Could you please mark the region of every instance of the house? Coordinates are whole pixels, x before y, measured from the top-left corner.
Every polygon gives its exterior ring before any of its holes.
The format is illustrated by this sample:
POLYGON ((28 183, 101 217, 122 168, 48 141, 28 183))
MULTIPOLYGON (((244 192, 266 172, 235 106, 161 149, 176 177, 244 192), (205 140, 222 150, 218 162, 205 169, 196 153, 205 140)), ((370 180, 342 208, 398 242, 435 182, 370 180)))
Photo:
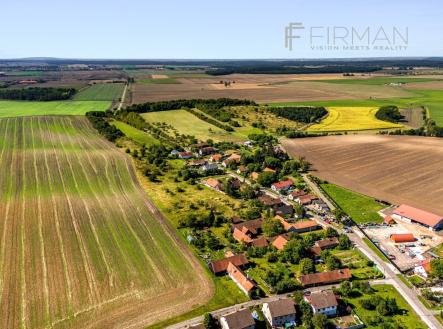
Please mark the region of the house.
POLYGON ((171 151, 170 154, 174 156, 179 156, 177 155, 181 152, 180 151, 175 149, 171 151))
POLYGON ((280 220, 284 228, 287 232, 301 233, 310 232, 322 229, 322 228, 315 220, 298 221, 294 223, 289 223, 285 220, 280 220))
POLYGON ((192 167, 200 167, 206 164, 207 163, 206 160, 202 159, 198 159, 200 160, 195 160, 188 162, 187 166, 192 167))
POLYGON ((329 212, 330 210, 329 206, 322 200, 320 199, 314 199, 311 204, 313 209, 319 212, 329 212))
POLYGON ((296 199, 295 200, 295 201, 304 206, 310 205, 314 200, 318 199, 318 197, 312 194, 306 194, 301 196, 296 199))
POLYGON ((232 189, 239 189, 241 187, 242 183, 238 178, 232 178, 234 179, 230 180, 230 185, 232 189))
POLYGON ((298 199, 300 197, 306 195, 306 192, 303 190, 297 190, 299 189, 295 190, 288 194, 288 199, 294 201, 298 199))
POLYGON ((214 162, 218 163, 222 160, 223 156, 222 154, 213 154, 209 159, 210 162, 214 162))
POLYGON ((214 147, 207 146, 207 147, 200 148, 199 153, 200 156, 204 156, 214 153, 216 151, 214 147))
POLYGON ((286 191, 292 187, 293 183, 291 180, 284 180, 286 181, 282 181, 275 183, 274 182, 271 186, 271 189, 276 192, 286 191))
POLYGON ((262 204, 269 207, 278 206, 282 204, 282 203, 281 199, 277 198, 274 198, 268 195, 262 195, 257 198, 262 204))
POLYGON ((195 155, 191 152, 179 152, 178 155, 179 158, 182 159, 189 159, 193 157, 195 155))
POLYGON ((310 294, 304 296, 304 300, 310 304, 312 308, 314 314, 320 313, 329 316, 336 316, 337 314, 338 301, 333 291, 331 290, 322 290, 324 291, 313 292, 310 294))
POLYGON ((274 209, 276 215, 283 216, 290 216, 293 214, 294 210, 292 206, 290 205, 286 205, 282 204, 284 205, 275 206, 274 209))
POLYGON ((254 289, 256 289, 256 284, 251 280, 242 272, 240 268, 229 262, 227 270, 228 275, 236 284, 246 295, 250 296, 254 289))
POLYGON ((238 311, 225 315, 220 318, 220 324, 222 329, 255 329, 255 322, 249 310, 247 309, 242 310, 238 311))
POLYGON ((225 273, 227 270, 229 263, 231 263, 240 268, 241 268, 249 264, 248 260, 244 254, 238 254, 240 255, 235 255, 219 260, 210 262, 209 267, 213 273, 217 275, 225 273))
POLYGON ((226 159, 222 162, 222 164, 225 168, 226 167, 230 164, 233 163, 239 164, 241 160, 241 155, 235 153, 231 155, 226 159))
POLYGON ((245 174, 247 172, 247 168, 244 166, 243 165, 239 166, 239 167, 236 172, 238 173, 236 174, 242 175, 240 174, 245 174))
POLYGON ((392 234, 390 237, 393 242, 394 240, 394 243, 402 243, 415 242, 416 240, 412 233, 405 233, 401 234, 392 234))
POLYGON ((218 164, 214 163, 206 163, 200 167, 200 171, 201 170, 204 172, 209 172, 214 171, 218 169, 218 164))
POLYGON ((278 250, 283 250, 285 246, 290 240, 290 236, 287 234, 282 234, 278 236, 277 236, 272 243, 273 246, 278 250))
POLYGON ((426 227, 430 230, 440 230, 443 226, 443 217, 426 211, 403 204, 394 210, 392 217, 395 220, 400 220, 405 221, 409 223, 416 223, 426 227))
POLYGON ((335 237, 331 238, 329 238, 317 241, 316 241, 314 245, 310 250, 315 256, 320 256, 321 252, 322 251, 328 249, 332 249, 338 246, 339 242, 337 238, 335 237))
POLYGON ((208 178, 207 180, 203 182, 204 184, 205 185, 218 191, 220 191, 222 190, 222 186, 221 182, 216 179, 212 178, 208 178))
POLYGON ((431 271, 431 263, 429 259, 427 259, 422 261, 414 267, 414 274, 415 274, 426 280, 428 277, 431 271))
POLYGON ((233 234, 233 238, 239 242, 243 242, 248 243, 252 242, 253 240, 247 230, 246 227, 244 227, 240 229, 236 228, 234 228, 233 234))
POLYGON ((260 174, 257 172, 252 172, 251 175, 251 179, 255 181, 257 181, 260 174))
POLYGON ((259 237, 261 238, 254 239, 248 243, 248 246, 255 248, 263 248, 268 246, 269 244, 268 240, 264 237, 259 237))
POLYGON ((331 271, 312 274, 303 275, 298 278, 299 281, 303 287, 315 286, 322 285, 337 283, 346 280, 350 279, 352 276, 350 270, 347 268, 331 271))
POLYGON ((262 311, 264 316, 272 327, 284 327, 287 325, 295 325, 296 317, 296 305, 294 301, 290 299, 281 299, 279 300, 263 303, 262 307, 262 311))
POLYGON ((237 224, 232 224, 231 229, 232 233, 236 228, 241 230, 247 234, 252 235, 250 236, 255 236, 261 233, 262 223, 263 225, 263 220, 264 219, 260 218, 259 219, 251 220, 237 224))
POLYGON ((390 216, 389 215, 385 217, 384 218, 384 222, 389 225, 394 224, 395 224, 395 220, 390 216))

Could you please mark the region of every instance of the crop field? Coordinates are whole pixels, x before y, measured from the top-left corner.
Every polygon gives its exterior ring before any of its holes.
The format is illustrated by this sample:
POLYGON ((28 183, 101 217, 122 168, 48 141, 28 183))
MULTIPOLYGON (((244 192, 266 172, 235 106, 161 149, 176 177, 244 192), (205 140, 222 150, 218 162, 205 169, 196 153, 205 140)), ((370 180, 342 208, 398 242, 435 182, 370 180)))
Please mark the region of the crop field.
POLYGON ((293 156, 305 156, 309 162, 313 164, 313 174, 327 181, 356 192, 395 204, 408 204, 443 216, 443 175, 441 175, 441 164, 443 160, 443 140, 439 138, 404 136, 361 135, 349 135, 347 136, 333 136, 308 138, 293 140, 286 139, 282 141, 285 148, 293 156))
POLYGON ((186 312, 210 299, 213 288, 205 272, 191 253, 175 236, 173 230, 144 193, 138 182, 130 159, 96 134, 85 117, 45 117, 9 118, 0 120, 0 170, 4 174, 0 176, 0 294, 0 328, 142 328, 164 319, 186 312))
POLYGON ((185 110, 173 110, 169 111, 165 111, 146 113, 142 114, 143 118, 148 122, 153 123, 165 123, 173 127, 178 134, 192 135, 201 140, 213 139, 214 141, 231 140, 239 140, 242 138, 235 134, 227 132, 224 130, 198 118, 185 110))
POLYGON ((159 144, 159 141, 149 134, 142 131, 127 124, 123 122, 114 120, 110 123, 115 126, 122 131, 125 135, 141 145, 143 145, 143 144, 147 146, 154 144, 159 144))
POLYGON ((415 77, 384 77, 379 76, 375 77, 367 78, 354 79, 356 78, 336 79, 332 79, 325 81, 328 83, 347 84, 370 85, 375 85, 398 84, 421 83, 425 82, 438 81, 439 79, 432 78, 428 77, 423 77, 419 78, 415 77))
POLYGON ((346 131, 370 130, 373 129, 400 128, 402 127, 402 125, 378 120, 375 115, 379 108, 375 107, 327 107, 328 113, 326 118, 319 123, 313 125, 308 128, 308 131, 317 132, 346 131))
POLYGON ((125 85, 122 83, 101 83, 99 84, 95 84, 88 87, 84 89, 79 92, 74 96, 74 100, 83 101, 109 101, 118 100, 122 96, 125 85))
POLYGON ((106 111, 112 103, 108 101, 53 101, 49 102, 15 101, 0 100, 0 118, 8 117, 27 116, 59 115, 83 115, 89 111, 106 111))

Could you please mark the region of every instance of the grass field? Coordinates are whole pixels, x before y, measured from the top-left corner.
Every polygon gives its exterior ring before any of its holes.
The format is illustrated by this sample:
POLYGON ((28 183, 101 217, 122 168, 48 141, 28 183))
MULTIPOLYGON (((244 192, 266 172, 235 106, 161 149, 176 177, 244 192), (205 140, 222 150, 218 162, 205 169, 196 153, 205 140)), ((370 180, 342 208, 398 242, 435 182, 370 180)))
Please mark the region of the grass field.
POLYGON ((399 128, 403 127, 402 125, 379 120, 374 116, 379 109, 376 107, 327 107, 328 113, 326 118, 319 123, 313 125, 308 128, 308 131, 315 132, 351 131, 393 128, 399 128))
POLYGON ((333 184, 321 184, 321 187, 334 202, 338 205, 357 223, 375 222, 379 223, 383 221, 381 217, 376 212, 386 207, 377 202, 372 198, 366 196, 338 186, 333 184))
POLYGON ((122 131, 125 135, 141 145, 145 144, 147 146, 154 144, 159 144, 159 141, 149 134, 144 132, 129 125, 123 122, 114 120, 110 123, 115 126, 122 131))
POLYGON ((167 78, 146 78, 137 80, 138 83, 147 84, 177 84, 181 83, 174 78, 169 78, 169 77, 167 78))
POLYGON ((398 306, 403 314, 397 314, 393 316, 382 317, 374 310, 366 310, 361 305, 361 300, 368 298, 372 295, 364 295, 354 298, 344 298, 347 303, 352 305, 352 307, 356 313, 366 325, 365 328, 382 328, 379 326, 370 325, 371 320, 377 320, 383 322, 391 322, 397 324, 399 328, 404 328, 425 329, 427 327, 414 312, 410 306, 394 287, 390 285, 372 285, 372 287, 375 291, 375 294, 383 298, 395 298, 398 306))
POLYGON ((185 110, 173 110, 171 111, 166 111, 146 113, 142 114, 143 118, 148 122, 153 123, 163 122, 174 127, 179 134, 192 135, 201 140, 213 139, 214 141, 231 140, 239 140, 241 138, 235 134, 229 133, 222 129, 208 123, 198 118, 185 110))
POLYGON ((122 96, 125 85, 122 83, 103 83, 101 84, 95 84, 88 87, 84 89, 79 92, 74 96, 74 100, 83 101, 109 101, 118 100, 122 96))
POLYGON ((0 118, 8 117, 27 116, 58 115, 83 115, 89 111, 105 111, 110 107, 111 103, 108 101, 62 101, 40 102, 12 101, 0 100, 0 118))
POLYGON ((0 120, 0 169, 5 175, 0 175, 0 283, 0 328, 142 328, 169 317, 178 315, 206 302, 211 296, 211 284, 206 274, 161 216, 146 197, 138 182, 129 157, 118 151, 93 130, 86 118, 69 116, 49 117, 8 118, 0 120))

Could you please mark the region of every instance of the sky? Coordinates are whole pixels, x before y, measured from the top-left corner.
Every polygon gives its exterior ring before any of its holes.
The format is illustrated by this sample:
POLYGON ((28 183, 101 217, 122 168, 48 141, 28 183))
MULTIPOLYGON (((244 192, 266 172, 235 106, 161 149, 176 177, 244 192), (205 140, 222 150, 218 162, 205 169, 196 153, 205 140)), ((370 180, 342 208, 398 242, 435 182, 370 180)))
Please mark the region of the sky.
POLYGON ((199 0, 163 0, 159 1, 141 0, 79 0, 73 1, 37 0, 1 0, 2 17, 0 21, 1 40, 0 47, 0 58, 48 57, 71 58, 160 59, 274 59, 381 57, 443 56, 443 0, 363 0, 302 0, 225 0, 221 1, 199 0), (293 36, 301 36, 297 39, 292 39, 292 51, 285 47, 285 27, 292 23, 300 23, 303 29, 291 29, 293 36))

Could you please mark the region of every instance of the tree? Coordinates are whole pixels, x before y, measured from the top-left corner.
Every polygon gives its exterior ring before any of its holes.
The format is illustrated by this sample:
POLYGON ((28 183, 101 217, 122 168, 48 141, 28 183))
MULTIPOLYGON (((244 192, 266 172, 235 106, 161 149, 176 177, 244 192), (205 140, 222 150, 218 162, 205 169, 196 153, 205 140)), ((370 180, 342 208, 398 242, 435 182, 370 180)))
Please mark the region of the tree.
POLYGON ((297 216, 299 218, 303 218, 305 216, 306 212, 305 208, 301 205, 297 203, 294 207, 294 212, 297 216))
POLYGON ((268 187, 277 180, 277 177, 275 173, 271 172, 263 172, 259 174, 257 181, 260 185, 267 187, 268 187))
POLYGON ((431 260, 431 275, 434 277, 439 279, 443 279, 443 260, 439 259, 435 259, 431 260))
POLYGON ((216 329, 218 328, 218 324, 217 321, 210 313, 206 313, 204 316, 204 321, 203 323, 205 328, 208 329, 216 329))
POLYGON ((305 245, 302 240, 291 239, 285 246, 283 250, 283 259, 293 264, 298 264, 302 258, 304 258, 307 254, 307 249, 305 245))
POLYGON ((343 250, 350 249, 352 245, 352 244, 349 238, 346 234, 343 234, 339 236, 339 249, 343 250))
POLYGON ((341 295, 347 297, 352 293, 352 286, 350 282, 349 281, 345 281, 340 285, 340 289, 339 290, 341 295))
POLYGON ((309 258, 302 258, 299 265, 301 275, 302 274, 307 274, 314 273, 315 271, 315 266, 313 261, 309 258))
POLYGON ((324 314, 320 313, 316 313, 313 317, 312 321, 315 329, 325 329, 329 327, 329 322, 328 317, 324 314))
POLYGON ((262 226, 262 230, 265 236, 270 237, 272 237, 281 233, 285 231, 284 230, 283 226, 279 220, 274 218, 269 218, 264 220, 262 226))
POLYGON ((333 228, 332 227, 328 227, 325 234, 327 238, 337 237, 338 236, 338 232, 333 228))

